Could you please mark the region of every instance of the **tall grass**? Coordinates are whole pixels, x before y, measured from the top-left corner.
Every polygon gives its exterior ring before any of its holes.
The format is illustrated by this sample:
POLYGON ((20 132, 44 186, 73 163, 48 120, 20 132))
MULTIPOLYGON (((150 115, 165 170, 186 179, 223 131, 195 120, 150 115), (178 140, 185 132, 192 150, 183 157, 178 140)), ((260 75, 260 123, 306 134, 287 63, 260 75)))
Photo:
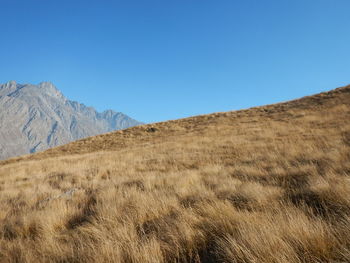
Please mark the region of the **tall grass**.
POLYGON ((0 262, 250 262, 349 262, 350 250, 350 88, 343 89, 292 102, 236 112, 222 113, 139 127, 87 139, 35 155, 4 161, 0 167, 0 262))

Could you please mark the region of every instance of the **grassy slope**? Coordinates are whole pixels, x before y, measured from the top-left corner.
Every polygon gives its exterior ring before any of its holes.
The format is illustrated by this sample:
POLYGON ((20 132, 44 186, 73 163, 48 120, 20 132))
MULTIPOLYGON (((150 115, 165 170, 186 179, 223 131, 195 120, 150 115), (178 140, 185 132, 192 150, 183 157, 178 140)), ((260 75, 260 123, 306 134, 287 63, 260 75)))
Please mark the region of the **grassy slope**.
POLYGON ((290 102, 234 112, 220 113, 137 127, 82 140, 33 155, 29 155, 0 162, 0 261, 55 262, 283 262, 326 262, 347 261, 350 257, 350 86, 290 102))

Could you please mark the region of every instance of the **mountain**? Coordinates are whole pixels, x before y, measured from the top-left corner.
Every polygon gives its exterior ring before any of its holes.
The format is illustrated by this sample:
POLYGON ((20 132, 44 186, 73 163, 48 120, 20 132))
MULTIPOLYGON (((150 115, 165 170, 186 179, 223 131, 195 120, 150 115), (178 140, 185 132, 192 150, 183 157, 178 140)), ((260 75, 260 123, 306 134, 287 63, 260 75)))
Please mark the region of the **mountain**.
POLYGON ((142 124, 122 113, 109 110, 99 113, 93 108, 77 102, 69 100, 50 82, 43 82, 38 85, 26 84, 25 85, 19 84, 13 81, 0 85, 0 159, 41 151, 79 139, 120 129, 123 129, 142 124))
POLYGON ((38 153, 0 161, 0 262, 104 262, 165 263, 169 262, 190 263, 238 262, 289 263, 350 262, 350 86, 292 101, 237 111, 210 114, 183 119, 139 126, 83 139, 38 153))

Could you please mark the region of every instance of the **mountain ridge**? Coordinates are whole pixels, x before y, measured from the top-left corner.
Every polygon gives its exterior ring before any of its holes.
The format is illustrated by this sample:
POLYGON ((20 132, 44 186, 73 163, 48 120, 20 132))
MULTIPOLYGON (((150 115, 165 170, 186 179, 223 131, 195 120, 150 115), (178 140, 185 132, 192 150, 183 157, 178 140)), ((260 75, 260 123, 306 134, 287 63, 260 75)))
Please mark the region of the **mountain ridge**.
POLYGON ((0 86, 0 130, 0 159, 4 159, 18 155, 40 151, 86 137, 141 124, 141 123, 120 112, 109 110, 102 112, 98 112, 93 108, 67 98, 50 82, 42 82, 37 85, 29 84, 20 84, 15 81, 10 81, 0 86))

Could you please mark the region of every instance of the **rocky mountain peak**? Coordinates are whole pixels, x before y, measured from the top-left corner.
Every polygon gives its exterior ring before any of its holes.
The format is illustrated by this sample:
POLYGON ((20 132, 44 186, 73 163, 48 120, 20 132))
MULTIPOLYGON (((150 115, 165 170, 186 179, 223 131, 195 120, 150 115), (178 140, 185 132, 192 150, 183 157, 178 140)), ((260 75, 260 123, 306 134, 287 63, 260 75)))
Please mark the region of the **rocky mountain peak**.
POLYGON ((27 84, 18 84, 14 80, 0 86, 0 159, 4 159, 13 156, 40 151, 86 137, 142 124, 122 113, 109 110, 102 113, 97 112, 93 107, 88 107, 78 102, 68 100, 51 82, 42 82, 37 85, 27 84))
POLYGON ((55 97, 59 99, 66 99, 62 93, 56 87, 53 83, 49 82, 40 82, 37 87, 41 89, 42 89, 42 91, 49 95, 53 97, 55 97))
POLYGON ((0 90, 4 90, 7 89, 7 90, 12 89, 16 89, 17 87, 17 82, 15 81, 10 81, 4 84, 0 85, 0 90))
POLYGON ((8 82, 4 85, 9 86, 17 86, 17 82, 13 80, 12 80, 8 82))

